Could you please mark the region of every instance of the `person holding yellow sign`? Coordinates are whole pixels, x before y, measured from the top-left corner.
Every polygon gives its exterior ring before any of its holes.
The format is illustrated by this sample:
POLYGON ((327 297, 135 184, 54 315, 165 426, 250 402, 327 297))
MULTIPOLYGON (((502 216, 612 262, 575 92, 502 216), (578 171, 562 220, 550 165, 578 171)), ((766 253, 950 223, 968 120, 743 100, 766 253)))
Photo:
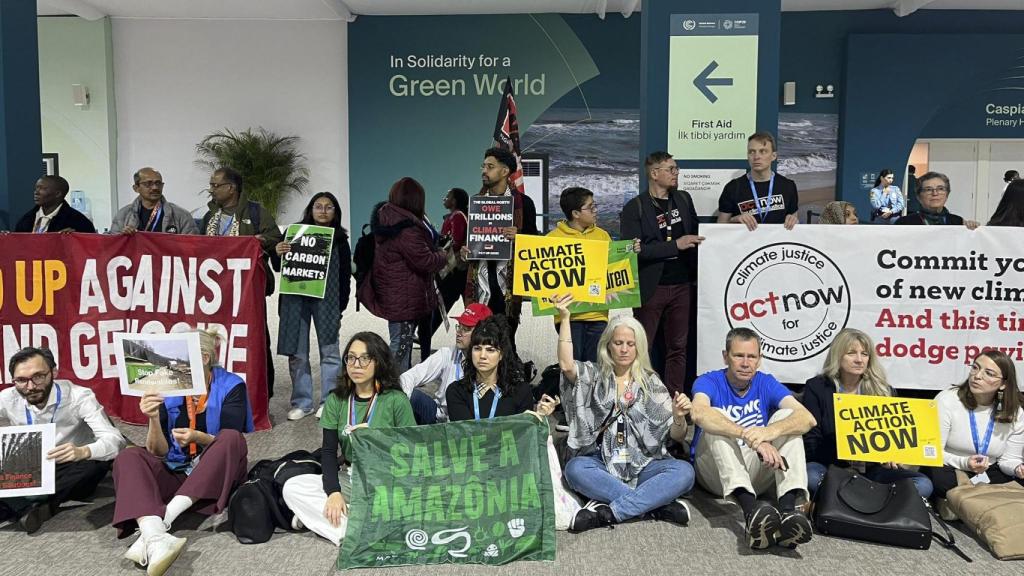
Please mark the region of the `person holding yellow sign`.
MULTIPOLYGON (((970 369, 969 377, 959 386, 941 392, 936 398, 939 408, 941 437, 943 444, 944 466, 924 469, 934 483, 934 493, 937 498, 944 498, 947 491, 958 485, 957 470, 967 474, 972 484, 1000 484, 1024 479, 1024 410, 1021 406, 1014 363, 1005 353, 995 350, 987 350, 977 357, 970 369)), ((941 500, 938 511, 944 512, 941 500)))
POLYGON ((821 373, 807 381, 801 401, 818 423, 802 436, 807 464, 808 489, 813 498, 830 465, 857 467, 870 480, 887 483, 903 478, 911 478, 921 497, 926 498, 932 494, 932 483, 925 475, 895 462, 882 463, 852 462, 840 460, 837 454, 837 441, 834 393, 889 397, 894 395, 876 354, 874 345, 869 336, 860 330, 846 328, 837 335, 830 348, 821 373))

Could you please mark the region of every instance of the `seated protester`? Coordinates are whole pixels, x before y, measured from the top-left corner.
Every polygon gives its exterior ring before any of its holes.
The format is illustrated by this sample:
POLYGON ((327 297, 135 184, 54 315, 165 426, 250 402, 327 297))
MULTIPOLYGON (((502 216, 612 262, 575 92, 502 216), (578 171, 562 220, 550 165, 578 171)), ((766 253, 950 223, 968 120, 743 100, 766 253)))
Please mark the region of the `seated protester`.
POLYGON ((530 385, 525 381, 522 365, 514 351, 510 330, 503 315, 489 317, 479 322, 474 329, 470 342, 470 358, 463 360, 465 375, 459 380, 450 384, 446 392, 449 421, 478 420, 519 414, 534 409, 534 401, 530 385))
POLYGON ((326 402, 320 423, 323 430, 322 473, 298 475, 286 481, 282 489, 282 496, 289 509, 294 513, 293 528, 300 529, 304 526, 338 546, 344 538, 347 530, 348 502, 351 498, 351 468, 340 471, 338 456, 339 445, 345 461, 351 464, 353 456, 350 435, 361 428, 382 428, 412 426, 416 425, 409 399, 401 391, 396 364, 388 345, 379 335, 371 332, 359 332, 350 339, 342 355, 346 368, 326 402))
POLYGON ((737 500, 744 514, 749 547, 763 550, 775 544, 789 548, 810 541, 812 535, 810 522, 797 507, 807 495, 807 473, 801 436, 817 424, 815 419, 776 378, 757 370, 761 361, 760 337, 749 328, 734 328, 728 332, 723 358, 727 365, 725 369, 705 373, 696 380, 693 387, 693 420, 697 427, 693 440, 698 482, 711 493, 737 500), (775 487, 779 509, 766 502, 758 502, 756 497, 775 487))
MULTIPOLYGON (((977 357, 971 366, 968 378, 959 386, 942 391, 936 397, 939 413, 944 465, 921 469, 931 478, 936 498, 944 499, 947 491, 958 485, 957 471, 964 472, 973 484, 1000 484, 1024 478, 1024 413, 1016 383, 1017 379, 1014 363, 1004 352, 988 349, 977 357)), ((937 509, 947 517, 944 502, 940 501, 937 509)))
POLYGON ((978 222, 971 220, 965 220, 960 216, 950 213, 945 206, 951 192, 950 182, 946 174, 930 171, 921 176, 917 182, 917 196, 920 206, 920 211, 910 213, 896 221, 896 225, 963 225, 972 230, 979 226, 978 222))
POLYGON ((110 422, 91 389, 63 380, 55 380, 56 366, 53 355, 49 349, 28 347, 14 353, 9 364, 14 386, 0 392, 0 416, 8 420, 12 426, 53 423, 55 427, 55 448, 48 452, 47 458, 55 461, 55 493, 47 496, 0 498, 0 522, 16 518, 20 527, 28 534, 38 531, 43 522, 55 513, 63 501, 89 499, 110 469, 110 462, 126 444, 125 438, 110 422))
POLYGON ((199 331, 207 394, 197 397, 173 397, 164 399, 157 393, 148 393, 140 399, 140 411, 149 418, 145 448, 131 447, 122 452, 114 462, 115 503, 113 523, 120 539, 129 536, 137 525, 141 534, 125 554, 125 558, 147 567, 147 575, 156 576, 163 574, 185 548, 186 539, 175 537, 168 533, 177 516, 196 505, 201 514, 212 515, 225 510, 235 487, 245 481, 247 470, 247 445, 242 433, 255 430, 244 380, 216 365, 218 337, 215 332, 199 331))
POLYGON ((70 188, 68 181, 60 176, 46 175, 41 177, 36 181, 33 198, 36 208, 31 209, 21 217, 15 225, 13 232, 43 233, 50 232, 68 233, 73 232, 96 233, 94 225, 86 216, 69 205, 65 200, 70 188))
POLYGON ((160 232, 175 234, 198 234, 198 229, 190 212, 183 208, 166 200, 163 193, 164 185, 161 174, 152 168, 146 167, 135 172, 133 176, 134 182, 133 189, 138 195, 131 203, 119 209, 111 222, 110 233, 133 234, 137 231, 160 232))
POLYGON ((928 498, 932 491, 931 481, 923 474, 895 462, 881 464, 875 463, 839 461, 837 454, 836 429, 833 394, 860 394, 872 396, 894 396, 893 391, 879 362, 874 345, 869 336, 862 331, 846 328, 839 332, 829 348, 822 373, 806 382, 801 402, 816 420, 816 424, 803 436, 804 450, 807 463, 808 489, 813 498, 830 465, 857 468, 865 477, 876 482, 889 483, 902 478, 911 478, 922 498, 928 498))
POLYGON ((561 393, 569 426, 568 446, 577 454, 566 464, 564 476, 570 487, 591 500, 571 521, 569 531, 579 532, 649 515, 655 519, 686 525, 690 516, 688 506, 676 499, 692 489, 695 472, 689 463, 672 458, 665 449, 668 435, 680 442, 685 439, 690 402, 684 394, 678 393, 673 401, 666 387, 650 365, 646 335, 639 321, 629 316, 620 316, 611 320, 600 338, 597 363, 573 361, 570 316, 567 307, 572 301, 571 295, 554 299, 560 315, 558 352, 559 366, 562 372, 561 393))
POLYGON ((444 347, 436 351, 425 360, 400 375, 401 388, 409 397, 417 424, 424 425, 448 421, 446 394, 449 385, 463 378, 465 354, 469 348, 472 335, 476 326, 483 320, 491 316, 491 310, 481 303, 473 303, 466 307, 462 315, 452 318, 456 320, 456 338, 455 347, 444 347), (418 388, 435 381, 440 382, 431 396, 418 388))

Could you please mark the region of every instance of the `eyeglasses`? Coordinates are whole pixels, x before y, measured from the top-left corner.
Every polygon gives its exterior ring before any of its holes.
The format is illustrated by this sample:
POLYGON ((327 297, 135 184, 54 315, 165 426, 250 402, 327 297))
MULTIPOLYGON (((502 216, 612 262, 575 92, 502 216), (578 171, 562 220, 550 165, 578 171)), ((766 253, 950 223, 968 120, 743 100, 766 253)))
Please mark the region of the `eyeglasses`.
POLYGON ((991 381, 1001 381, 1003 378, 1003 376, 990 369, 982 369, 979 365, 973 364, 970 368, 970 374, 973 375, 981 371, 981 376, 985 379, 991 381))
POLYGON ((470 326, 465 326, 461 324, 456 324, 455 328, 457 333, 468 333, 473 331, 474 327, 470 326))
POLYGON ((358 365, 358 367, 363 368, 367 367, 373 360, 373 358, 367 354, 364 354, 359 356, 351 355, 347 355, 344 359, 346 366, 353 366, 358 365))
POLYGON ((669 173, 670 174, 678 174, 679 172, 679 168, 675 166, 671 167, 659 167, 655 168, 655 171, 663 170, 669 173))
POLYGON ((598 208, 598 203, 594 203, 589 206, 585 206, 580 208, 580 211, 587 211, 592 213, 592 214, 597 212, 598 208))
POLYGON ((328 212, 335 212, 335 207, 331 204, 324 205, 313 205, 313 211, 323 212, 327 213, 328 212))
POLYGON ((921 188, 921 192, 925 194, 945 194, 950 190, 944 186, 937 186, 935 187, 925 187, 921 188))
POLYGON ((52 373, 48 371, 34 374, 29 377, 17 377, 13 378, 13 382, 15 385, 24 386, 29 384, 30 382, 38 386, 41 386, 47 384, 52 373))
POLYGON ((140 181, 137 185, 147 188, 160 188, 164 187, 165 183, 157 180, 158 181, 140 181))

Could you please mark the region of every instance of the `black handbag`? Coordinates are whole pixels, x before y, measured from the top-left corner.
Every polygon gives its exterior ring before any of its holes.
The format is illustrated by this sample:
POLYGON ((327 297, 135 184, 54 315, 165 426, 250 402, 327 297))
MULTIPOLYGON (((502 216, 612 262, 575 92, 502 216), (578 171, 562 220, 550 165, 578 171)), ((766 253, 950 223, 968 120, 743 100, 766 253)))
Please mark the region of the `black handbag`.
POLYGON ((912 480, 908 478, 885 484, 872 481, 852 469, 831 466, 816 494, 814 514, 815 526, 822 534, 909 548, 929 549, 933 537, 965 559, 971 561, 956 545, 951 532, 919 495, 912 480), (934 516, 946 533, 945 537, 933 532, 931 520, 934 516))

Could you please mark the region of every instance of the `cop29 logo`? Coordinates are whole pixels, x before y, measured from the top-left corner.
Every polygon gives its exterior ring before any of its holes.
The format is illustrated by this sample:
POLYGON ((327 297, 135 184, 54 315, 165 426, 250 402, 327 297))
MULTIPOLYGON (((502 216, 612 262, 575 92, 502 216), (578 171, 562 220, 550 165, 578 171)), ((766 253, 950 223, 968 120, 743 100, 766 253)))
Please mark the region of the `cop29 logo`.
POLYGON ((819 250, 803 244, 784 242, 761 247, 743 258, 730 275, 724 297, 724 310, 731 328, 747 326, 762 337, 762 354, 767 359, 783 362, 796 362, 812 358, 827 349, 837 333, 846 326, 850 311, 850 295, 849 286, 842 272, 832 260, 819 250))

